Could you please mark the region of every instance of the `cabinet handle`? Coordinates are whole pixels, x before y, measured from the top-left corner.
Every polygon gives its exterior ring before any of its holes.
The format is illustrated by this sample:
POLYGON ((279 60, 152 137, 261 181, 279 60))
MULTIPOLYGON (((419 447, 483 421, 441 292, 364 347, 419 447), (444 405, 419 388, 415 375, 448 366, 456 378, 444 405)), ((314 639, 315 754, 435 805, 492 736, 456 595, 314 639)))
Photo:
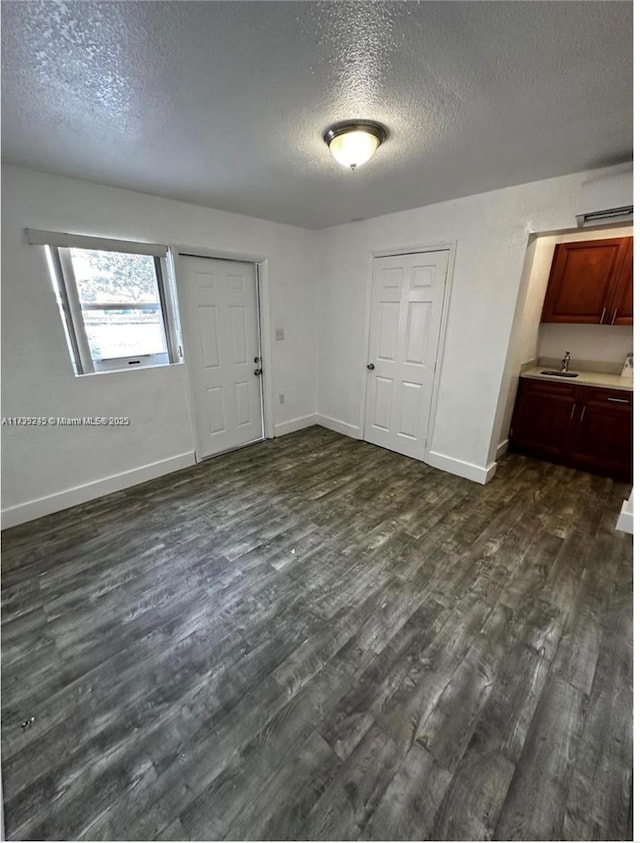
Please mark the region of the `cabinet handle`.
POLYGON ((572 406, 571 410, 570 419, 571 420, 573 419, 576 407, 576 406, 575 402, 572 406))
POLYGON ((604 307, 602 311, 601 317, 600 320, 600 324, 603 324, 604 319, 606 311, 606 307, 604 307))
POLYGON ((580 418, 580 420, 578 421, 582 422, 585 414, 586 409, 586 405, 584 406, 583 406, 580 418))
POLYGON ((612 325, 615 324, 616 319, 617 315, 618 308, 616 307, 614 311, 613 316, 611 322, 612 325))
POLYGON ((624 399, 608 397, 607 399, 609 402, 620 403, 628 404, 631 402, 627 399, 624 399))

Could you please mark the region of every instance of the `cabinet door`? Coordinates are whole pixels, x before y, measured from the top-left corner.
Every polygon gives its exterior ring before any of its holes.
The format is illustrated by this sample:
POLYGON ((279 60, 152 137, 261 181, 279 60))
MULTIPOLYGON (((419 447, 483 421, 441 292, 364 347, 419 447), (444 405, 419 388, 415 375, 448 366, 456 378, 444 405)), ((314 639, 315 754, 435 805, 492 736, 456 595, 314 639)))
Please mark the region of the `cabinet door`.
POLYGON ((581 405, 572 440, 570 455, 571 463, 577 467, 601 473, 627 481, 631 480, 632 466, 632 407, 633 397, 631 392, 594 388, 583 388, 581 405))
POLYGON ((542 316, 542 322, 599 324, 612 322, 614 296, 624 261, 627 237, 612 239, 558 244, 555 250, 542 316))
POLYGON ((615 296, 614 309, 612 316, 612 324, 619 325, 633 325, 633 238, 627 238, 627 242, 623 265, 615 296))
POLYGON ((513 449, 530 455, 557 460, 567 455, 569 448, 569 440, 573 421, 576 411, 576 388, 568 385, 551 383, 522 378, 520 384, 512 424, 511 445, 513 449))

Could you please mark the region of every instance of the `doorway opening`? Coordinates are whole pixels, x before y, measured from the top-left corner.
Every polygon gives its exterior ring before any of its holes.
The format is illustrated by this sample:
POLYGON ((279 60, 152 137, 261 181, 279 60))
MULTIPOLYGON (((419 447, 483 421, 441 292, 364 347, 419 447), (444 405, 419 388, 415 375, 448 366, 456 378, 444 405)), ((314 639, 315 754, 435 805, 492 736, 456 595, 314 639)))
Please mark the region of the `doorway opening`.
POLYGON ((501 393, 504 400, 502 422, 494 439, 495 457, 501 456, 507 449, 520 372, 538 364, 551 368, 560 368, 563 356, 570 351, 572 367, 620 374, 626 356, 633 348, 633 329, 622 324, 602 324, 598 317, 597 324, 541 321, 555 249, 561 244, 633 237, 633 225, 612 225, 533 234, 530 238, 526 253, 501 393))

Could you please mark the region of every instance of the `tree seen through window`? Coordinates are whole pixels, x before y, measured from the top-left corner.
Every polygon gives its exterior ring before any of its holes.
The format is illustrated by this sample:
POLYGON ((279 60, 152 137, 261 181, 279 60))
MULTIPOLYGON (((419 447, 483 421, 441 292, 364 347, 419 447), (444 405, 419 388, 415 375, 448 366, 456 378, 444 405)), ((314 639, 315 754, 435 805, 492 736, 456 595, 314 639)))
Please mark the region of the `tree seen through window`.
POLYGON ((163 354, 167 352, 166 340, 163 326, 155 264, 153 256, 107 251, 71 248, 70 253, 90 351, 94 360, 104 360, 138 355, 163 354))

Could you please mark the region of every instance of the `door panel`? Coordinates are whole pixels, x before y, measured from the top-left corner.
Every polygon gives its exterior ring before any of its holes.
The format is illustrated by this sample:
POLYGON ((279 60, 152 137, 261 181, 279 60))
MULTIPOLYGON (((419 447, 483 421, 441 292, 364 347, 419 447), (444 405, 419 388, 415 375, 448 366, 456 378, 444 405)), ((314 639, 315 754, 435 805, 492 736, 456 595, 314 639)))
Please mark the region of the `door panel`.
POLYGON ((382 286, 386 288, 394 288, 399 290, 402 284, 402 267, 391 267, 382 267, 382 286))
POLYGON ((388 378, 383 378, 376 375, 374 389, 374 410, 371 422, 374 427, 382 431, 390 431, 391 412, 393 397, 393 381, 388 378))
POLYGON ((250 424, 251 419, 250 406, 250 397, 249 395, 250 387, 248 382, 244 381, 236 384, 236 412, 237 422, 239 426, 250 424))
POLYGON ((431 304, 424 302, 409 302, 405 350, 402 362, 424 366, 426 362, 425 357, 430 319, 431 304))
POLYGON ((236 365, 248 364, 249 356, 247 342, 246 313, 245 307, 234 305, 229 308, 232 346, 232 362, 236 365))
POLYGON ((197 456, 201 458, 263 438, 261 378, 254 375, 254 370, 261 367, 253 359, 260 356, 255 265, 247 263, 194 257, 181 257, 179 290, 185 348, 194 413, 197 443, 197 456))
POLYGON ((411 285, 412 289, 423 287, 432 287, 435 282, 436 284, 436 268, 432 265, 417 265, 412 268, 412 280, 411 285))
POLYGON ((226 431, 225 430, 224 408, 223 391, 222 386, 207 388, 209 433, 214 434, 226 431))
POLYGON ((426 253, 378 258, 374 262, 374 269, 368 363, 375 365, 368 378, 365 418, 365 440, 417 459, 424 458, 448 260, 448 250, 426 253))
POLYGON ((420 402, 423 388, 421 384, 403 381, 401 384, 400 397, 400 419, 398 431, 398 435, 410 439, 417 440, 419 435, 420 402))
POLYGON ((378 344, 378 353, 380 358, 392 361, 395 359, 397 341, 399 308, 399 303, 383 301, 380 305, 381 309, 380 322, 380 328, 378 344))
POLYGON ((198 309, 199 325, 200 329, 199 336, 202 364, 203 368, 217 368, 220 364, 220 358, 218 346, 217 309, 215 306, 209 306, 203 305, 198 309))

